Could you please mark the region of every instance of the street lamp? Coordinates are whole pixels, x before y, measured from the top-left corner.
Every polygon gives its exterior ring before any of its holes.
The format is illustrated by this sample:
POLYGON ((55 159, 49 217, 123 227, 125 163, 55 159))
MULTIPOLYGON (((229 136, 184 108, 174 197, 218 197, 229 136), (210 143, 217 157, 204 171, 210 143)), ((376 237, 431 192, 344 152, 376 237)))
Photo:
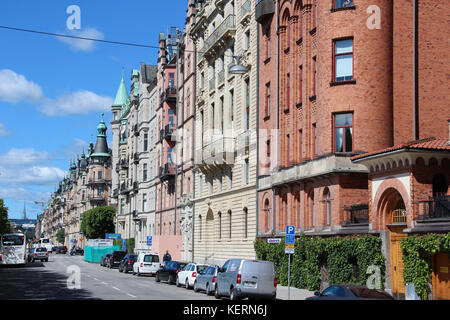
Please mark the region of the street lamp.
POLYGON ((234 64, 230 65, 229 69, 229 73, 232 74, 242 75, 248 72, 248 68, 247 67, 240 64, 240 59, 241 61, 242 56, 234 56, 232 57, 236 60, 236 64, 234 64))

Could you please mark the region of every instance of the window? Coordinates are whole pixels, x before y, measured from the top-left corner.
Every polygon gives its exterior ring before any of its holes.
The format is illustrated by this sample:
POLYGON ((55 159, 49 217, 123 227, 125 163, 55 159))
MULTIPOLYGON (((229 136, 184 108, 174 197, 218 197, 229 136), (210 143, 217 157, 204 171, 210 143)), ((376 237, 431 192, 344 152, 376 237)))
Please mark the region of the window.
POLYGON ((286 109, 289 110, 290 108, 290 74, 288 73, 286 77, 286 109))
POLYGON ((270 29, 269 27, 267 31, 266 42, 266 59, 269 59, 271 56, 271 38, 270 29))
POLYGON ((303 69, 302 65, 300 66, 299 67, 299 77, 298 81, 299 87, 298 86, 299 92, 299 101, 297 102, 302 103, 303 94, 302 93, 302 83, 303 73, 303 69))
POLYGON ((219 239, 223 238, 222 237, 222 213, 220 212, 218 212, 219 226, 219 239))
POLYGON ((230 166, 228 169, 228 189, 232 189, 232 169, 230 166))
POLYGON ((270 115, 270 82, 266 84, 266 116, 269 117, 270 115))
POLYGON ((98 180, 101 180, 102 178, 102 173, 100 170, 98 173, 98 180))
POLYGON ((334 114, 334 134, 335 148, 335 152, 352 152, 353 148, 353 125, 352 121, 353 115, 352 113, 345 113, 341 114, 334 114))
POLYGON ((298 153, 298 162, 301 162, 302 160, 302 144, 303 134, 302 129, 299 130, 298 145, 298 151, 297 149, 298 153))
POLYGON ((334 48, 333 52, 334 56, 333 60, 334 64, 333 73, 334 71, 333 81, 339 82, 340 81, 346 81, 353 80, 353 39, 347 39, 343 40, 334 40, 334 48))
MULTIPOLYGON (((213 102, 211 105, 211 129, 214 130, 215 126, 215 107, 213 102)), ((214 132, 213 133, 214 135, 214 132)))
POLYGON ((218 175, 218 187, 220 193, 222 190, 223 174, 222 170, 219 170, 218 175))
POLYGON ((232 237, 232 214, 231 210, 228 211, 229 223, 229 239, 233 238, 232 237))
POLYGON ((315 122, 313 125, 313 156, 317 155, 317 127, 315 122))
POLYGON ((97 190, 97 195, 100 196, 102 195, 103 189, 100 185, 97 190))
MULTIPOLYGON (((229 95, 230 101, 230 114, 231 120, 230 118, 231 125, 231 129, 234 130, 234 90, 230 90, 229 92, 230 96, 229 95)), ((234 133, 233 134, 234 136, 234 133)))
POLYGON ((326 225, 329 226, 331 225, 331 202, 330 193, 329 189, 327 189, 325 195, 325 202, 326 220, 326 225))
POLYGON ((266 151, 267 163, 267 167, 270 168, 271 160, 271 143, 269 138, 266 142, 266 151))
POLYGON ((317 0, 314 0, 313 9, 313 15, 312 20, 313 18, 313 28, 316 28, 318 24, 318 16, 317 18, 318 12, 318 7, 317 0))
POLYGON ((203 71, 200 75, 200 81, 199 79, 200 85, 199 83, 200 89, 203 89, 204 87, 204 73, 203 71))
POLYGON ((314 67, 313 74, 313 96, 316 96, 317 84, 317 60, 315 56, 313 59, 313 69, 314 67))
POLYGON ((203 176, 200 176, 199 179, 199 194, 202 195, 203 193, 203 176))
POLYGON ((121 208, 120 213, 123 214, 125 213, 125 199, 121 199, 121 208))
POLYGON ((351 7, 355 4, 353 4, 353 0, 334 0, 334 8, 338 9, 339 8, 344 8, 351 7))
POLYGON ((143 166, 143 181, 147 181, 147 164, 144 163, 143 166))
POLYGON ((247 238, 248 236, 248 209, 246 208, 245 207, 243 211, 244 217, 244 238, 247 238))
POLYGON ((250 44, 250 31, 249 29, 246 33, 245 31, 244 38, 244 51, 249 50, 250 44))
POLYGON ((244 164, 244 183, 246 186, 249 182, 249 160, 247 159, 245 159, 244 164))
POLYGON ((145 192, 143 195, 143 201, 142 210, 145 212, 147 209, 147 195, 145 192))
POLYGON ((213 178, 212 174, 210 174, 209 179, 209 193, 212 194, 213 192, 213 178))
POLYGON ((143 151, 147 151, 148 149, 148 135, 146 132, 144 135, 144 140, 143 151))
POLYGON ((224 129, 224 96, 220 97, 220 134, 223 135, 224 129))
POLYGON ((202 217, 200 214, 199 219, 199 239, 202 240, 202 217))

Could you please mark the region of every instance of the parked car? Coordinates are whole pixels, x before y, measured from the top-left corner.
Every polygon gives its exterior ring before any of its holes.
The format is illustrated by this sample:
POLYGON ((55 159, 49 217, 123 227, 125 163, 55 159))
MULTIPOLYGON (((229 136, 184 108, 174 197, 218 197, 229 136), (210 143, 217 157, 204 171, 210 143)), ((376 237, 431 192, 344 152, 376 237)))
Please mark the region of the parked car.
POLYGON ((118 267, 121 261, 127 253, 126 251, 113 251, 107 261, 106 266, 106 267, 111 268, 118 267))
POLYGON ((48 262, 49 257, 49 253, 45 247, 42 247, 38 248, 33 248, 31 254, 31 262, 33 262, 37 260, 48 262))
POLYGON ((198 274, 198 273, 202 271, 208 267, 208 265, 191 263, 187 265, 177 274, 176 283, 176 284, 179 288, 182 284, 183 285, 188 289, 192 287, 193 287, 194 283, 195 280, 198 274))
POLYGON ((216 278, 215 295, 216 299, 222 296, 229 296, 231 301, 243 298, 258 298, 275 299, 276 295, 277 280, 275 272, 275 268, 273 262, 266 261, 239 259, 230 259, 220 268, 216 278))
POLYGON ((193 288, 194 292, 197 292, 201 290, 204 290, 207 295, 212 295, 215 291, 215 287, 217 275, 219 267, 220 266, 214 265, 210 265, 199 273, 196 277, 193 288))
POLYGON ((71 256, 76 255, 84 255, 84 250, 82 248, 78 247, 73 247, 70 252, 70 254, 71 256))
POLYGON ((66 254, 68 249, 67 248, 66 246, 60 246, 56 247, 56 253, 59 254, 66 254))
POLYGON ((143 274, 147 274, 156 275, 157 271, 163 266, 160 263, 160 259, 158 254, 156 253, 146 253, 142 252, 137 255, 136 261, 133 265, 133 275, 137 275, 139 276, 143 274))
POLYGON ((56 252, 56 251, 58 247, 59 246, 52 246, 52 252, 56 252))
POLYGON ((118 269, 120 271, 118 272, 123 272, 128 273, 128 271, 132 271, 133 270, 133 266, 136 260, 137 256, 133 254, 128 254, 124 256, 124 258, 120 261, 118 269))
POLYGON ((314 296, 306 298, 306 300, 395 300, 392 296, 385 292, 381 290, 374 289, 370 289, 366 286, 352 285, 332 285, 321 292, 315 291, 314 296))
POLYGON ((174 284, 176 282, 177 274, 189 263, 185 262, 173 261, 169 261, 159 269, 156 273, 155 280, 156 282, 160 282, 161 280, 166 281, 170 284, 174 284))
POLYGON ((111 253, 109 253, 104 255, 103 255, 100 262, 100 266, 106 266, 107 262, 107 261, 111 255, 111 253))

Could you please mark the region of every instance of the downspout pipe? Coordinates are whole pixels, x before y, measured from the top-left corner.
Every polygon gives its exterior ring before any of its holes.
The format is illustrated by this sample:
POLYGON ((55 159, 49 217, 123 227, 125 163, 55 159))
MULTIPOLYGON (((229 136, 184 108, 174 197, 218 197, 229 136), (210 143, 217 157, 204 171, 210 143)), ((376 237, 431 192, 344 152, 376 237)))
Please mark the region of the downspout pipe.
MULTIPOLYGON (((276 126, 275 141, 277 146, 276 151, 276 163, 275 167, 277 171, 279 167, 279 150, 278 146, 279 136, 279 68, 280 64, 279 53, 280 44, 279 35, 279 16, 278 12, 279 6, 279 0, 276 0, 275 12, 276 18, 276 27, 277 47, 277 51, 276 58, 277 56, 276 87, 276 126)), ((272 201, 271 212, 272 224, 271 222, 272 232, 270 233, 274 234, 274 222, 275 194, 273 186, 272 189, 272 201)))
POLYGON ((419 100, 418 79, 418 63, 419 65, 418 57, 418 9, 419 3, 418 5, 418 0, 413 0, 413 119, 414 123, 413 124, 414 140, 419 140, 419 100))
POLYGON ((256 237, 258 237, 259 210, 259 171, 259 113, 259 92, 260 84, 259 86, 260 62, 260 54, 259 50, 260 42, 260 25, 257 25, 257 39, 256 52, 257 56, 256 69, 256 93, 257 91, 256 100, 256 145, 257 152, 256 155, 257 159, 256 168, 256 237))

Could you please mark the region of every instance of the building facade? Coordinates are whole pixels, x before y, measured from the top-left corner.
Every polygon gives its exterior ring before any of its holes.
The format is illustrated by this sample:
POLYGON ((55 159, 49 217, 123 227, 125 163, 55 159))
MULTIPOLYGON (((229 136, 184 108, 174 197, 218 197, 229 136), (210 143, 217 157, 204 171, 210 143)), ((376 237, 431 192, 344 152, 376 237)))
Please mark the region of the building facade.
POLYGON ((255 1, 207 1, 197 4, 196 21, 190 33, 195 40, 197 54, 196 61, 197 75, 195 113, 196 124, 195 131, 195 155, 194 240, 194 261, 199 262, 220 264, 229 258, 255 258, 253 244, 256 234, 256 172, 257 164, 256 137, 257 99, 256 95, 257 75, 257 29, 255 20, 251 18, 255 5, 255 1), (235 56, 241 56, 240 62, 248 68, 248 73, 241 75, 231 74, 228 69, 235 61, 235 56))

